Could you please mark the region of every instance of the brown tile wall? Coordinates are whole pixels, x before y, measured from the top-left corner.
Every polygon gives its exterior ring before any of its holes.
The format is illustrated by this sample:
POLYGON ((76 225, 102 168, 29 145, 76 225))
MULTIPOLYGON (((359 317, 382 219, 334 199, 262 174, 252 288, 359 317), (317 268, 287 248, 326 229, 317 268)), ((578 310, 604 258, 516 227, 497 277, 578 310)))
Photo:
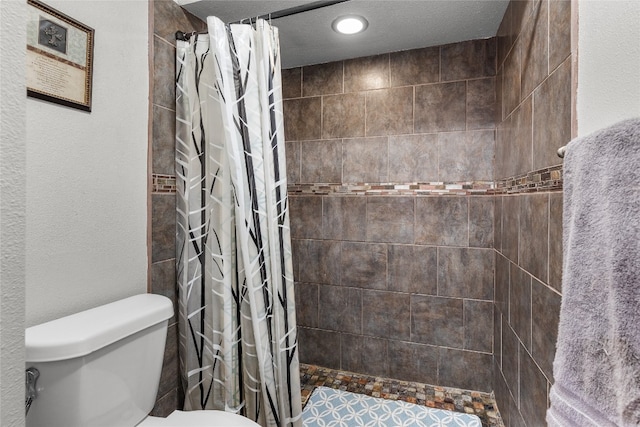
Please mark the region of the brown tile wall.
MULTIPOLYGON (((364 373, 483 391, 492 391, 494 255, 494 196, 463 196, 304 194, 290 192, 290 211, 297 295, 300 353, 303 362, 364 373)), ((487 39, 283 70, 283 85, 288 177, 290 185, 380 183, 405 184, 410 183, 492 181, 494 176, 496 39, 487 39)))
POLYGON ((308 363, 369 374, 484 391, 491 391, 494 274, 493 225, 494 198, 487 196, 379 196, 290 195, 292 230, 301 361, 308 363), (449 366, 452 354, 466 369, 455 369, 449 366), (401 365, 410 360, 410 366, 417 364, 417 370, 401 365))
POLYGON ((288 159, 288 178, 290 184, 331 183, 382 183, 492 181, 494 174, 493 164, 495 137, 494 112, 496 107, 495 84, 496 39, 488 39, 414 50, 292 69, 283 70, 283 86, 285 125, 288 159))
MULTIPOLYGON (((495 200, 495 269, 494 354, 493 377, 496 399, 506 426, 544 426, 549 390, 553 380, 552 364, 554 356, 561 295, 562 229, 561 166, 557 171, 556 191, 531 193, 524 187, 520 193, 497 196, 495 200)), ((496 123, 497 127, 496 154, 494 176, 497 182, 510 177, 521 176, 562 163, 555 151, 571 139, 572 101, 571 4, 571 0, 512 0, 499 27, 497 38, 496 123)))
MULTIPOLYGON (((150 4, 150 29, 153 41, 150 62, 151 76, 150 101, 151 116, 149 150, 151 171, 149 170, 151 187, 149 193, 151 209, 150 216, 150 234, 151 250, 150 257, 149 292, 164 295, 172 299, 176 310, 175 237, 176 218, 175 211, 175 169, 174 165, 175 149, 175 34, 177 30, 186 31, 204 29, 204 23, 183 10, 173 0, 152 0, 150 4)), ((166 416, 173 411, 182 407, 183 395, 180 384, 176 317, 170 318, 163 369, 156 404, 151 415, 158 416, 166 416)))

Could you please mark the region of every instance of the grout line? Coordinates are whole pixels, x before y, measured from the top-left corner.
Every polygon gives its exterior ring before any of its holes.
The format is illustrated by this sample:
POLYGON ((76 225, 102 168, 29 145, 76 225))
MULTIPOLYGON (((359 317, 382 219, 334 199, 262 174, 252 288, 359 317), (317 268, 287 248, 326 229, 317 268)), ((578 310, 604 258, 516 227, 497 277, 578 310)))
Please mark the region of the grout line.
MULTIPOLYGON (((547 253, 547 277, 545 283, 550 285, 551 277, 551 242, 552 238, 551 233, 551 194, 548 194, 547 197, 547 253)), ((561 235, 556 237, 561 238, 561 235)))
POLYGON ((341 182, 345 182, 344 175, 344 138, 343 138, 341 139, 340 140, 340 145, 341 159, 340 157, 341 163, 341 182))
POLYGON ((439 50, 438 57, 439 61, 438 78, 438 82, 442 82, 443 81, 442 76, 442 46, 439 46, 439 50))
POLYGON ((506 319, 508 324, 511 324, 511 266, 512 262, 509 258, 505 256, 504 258, 506 259, 508 263, 507 270, 507 314, 506 319))
POLYGON ((530 93, 531 101, 531 144, 530 148, 531 152, 531 161, 530 168, 533 169, 535 163, 534 158, 535 152, 534 148, 535 142, 535 123, 536 107, 535 109, 536 101, 536 97, 535 90, 530 93))
MULTIPOLYGON (((546 2, 547 16, 547 73, 547 77, 551 74, 550 70, 551 64, 551 58, 550 60, 551 51, 551 5, 549 0, 542 0, 546 2)), ((542 3, 540 7, 542 10, 542 3)))
POLYGON ((345 92, 345 61, 341 61, 342 74, 340 75, 342 76, 341 83, 341 92, 339 93, 344 94, 345 92))
POLYGON ((386 182, 390 182, 391 180, 390 178, 391 174, 390 159, 391 155, 390 144, 391 146, 390 137, 386 135, 387 144, 387 148, 386 175, 386 182))
MULTIPOLYGON (((529 299, 529 307, 530 311, 529 316, 529 334, 530 332, 529 341, 529 347, 531 350, 531 354, 533 351, 533 279, 534 278, 530 277, 529 292, 530 292, 529 299)), ((533 360, 533 356, 531 356, 532 358, 533 360)))
POLYGON ((436 133, 436 161, 437 179, 439 180, 441 179, 440 166, 440 137, 441 133, 436 133))
POLYGON ((369 96, 369 92, 365 92, 364 94, 363 92, 364 104, 364 118, 363 123, 364 121, 363 127, 364 125, 363 132, 363 137, 368 137, 367 128, 367 107, 369 96))
POLYGON ((321 220, 321 227, 320 234, 323 240, 327 238, 325 234, 325 221, 324 208, 325 200, 326 196, 322 195, 324 196, 321 196, 320 208, 321 220))
POLYGON ((316 289, 316 307, 317 307, 315 319, 316 328, 319 328, 320 322, 320 284, 315 283, 316 289))
POLYGON ((436 296, 440 296, 440 290, 439 271, 439 260, 441 255, 440 252, 440 247, 436 245, 436 296))
POLYGON ((320 98, 321 105, 320 106, 320 114, 321 118, 320 123, 320 132, 319 139, 323 139, 322 138, 324 134, 324 118, 324 96, 323 94, 320 98))
POLYGON ((462 349, 464 350, 468 350, 466 347, 467 327, 467 319, 468 321, 466 314, 467 310, 465 310, 465 309, 467 305, 465 299, 462 299, 462 319, 463 323, 462 328, 462 349))
POLYGON ((302 181, 302 146, 303 146, 301 141, 297 141, 299 157, 298 162, 298 174, 299 172, 298 178, 301 183, 302 181))
POLYGON ((412 130, 411 134, 416 136, 416 85, 413 85, 412 88, 412 130))
POLYGON ((389 53, 385 55, 387 55, 387 60, 388 64, 387 65, 387 72, 388 78, 387 83, 387 88, 392 88, 391 73, 391 60, 390 58, 391 54, 389 53))
POLYGON ((468 113, 468 97, 469 85, 467 80, 464 81, 465 85, 464 95, 465 111, 465 131, 469 131, 468 118, 469 114, 468 113))
POLYGON ((304 87, 303 80, 304 82, 304 77, 303 68, 305 67, 300 67, 300 97, 304 97, 304 87))
POLYGON ((467 210, 467 243, 466 247, 470 247, 471 221, 471 215, 470 210, 471 212, 470 200, 468 199, 466 200, 467 210))

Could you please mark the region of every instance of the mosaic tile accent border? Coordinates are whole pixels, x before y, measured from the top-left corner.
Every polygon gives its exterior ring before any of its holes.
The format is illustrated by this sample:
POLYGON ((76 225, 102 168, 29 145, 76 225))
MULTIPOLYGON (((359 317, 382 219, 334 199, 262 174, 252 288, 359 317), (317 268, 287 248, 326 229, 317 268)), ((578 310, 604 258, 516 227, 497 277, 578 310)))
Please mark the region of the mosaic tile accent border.
POLYGON ((322 195, 334 194, 339 195, 464 195, 493 195, 556 191, 562 190, 562 164, 504 179, 496 182, 490 181, 407 183, 398 184, 388 183, 323 184, 293 184, 288 186, 288 194, 299 195, 313 194, 322 195))
POLYGON ((296 184, 287 186, 289 194, 315 194, 322 195, 333 194, 356 195, 409 195, 432 194, 470 195, 473 194, 486 194, 494 189, 494 183, 490 181, 481 181, 477 182, 454 182, 450 183, 440 182, 418 183, 404 183, 400 184, 388 183, 367 183, 345 184, 296 184))
MULTIPOLYGON (((397 195, 401 196, 414 195, 489 195, 512 194, 539 192, 560 191, 563 187, 563 164, 504 179, 496 182, 488 181, 444 182, 412 183, 365 183, 343 184, 292 184, 288 186, 288 193, 295 195, 305 195, 309 194, 326 195, 332 194, 339 195, 397 195)), ((176 177, 171 175, 153 174, 152 193, 176 193, 176 177)))
POLYGON ((499 194, 505 194, 526 193, 544 191, 551 191, 562 190, 563 186, 563 164, 531 172, 502 180, 496 183, 496 192, 499 194))
POLYGON ((344 371, 340 371, 301 363, 300 368, 302 402, 304 406, 316 387, 321 386, 392 400, 399 400, 434 408, 477 415, 481 420, 483 427, 504 427, 494 399, 491 394, 446 387, 434 386, 416 382, 404 381, 372 376, 344 371))
POLYGON ((176 193, 177 190, 176 185, 176 177, 171 175, 156 174, 152 174, 152 193, 176 193))

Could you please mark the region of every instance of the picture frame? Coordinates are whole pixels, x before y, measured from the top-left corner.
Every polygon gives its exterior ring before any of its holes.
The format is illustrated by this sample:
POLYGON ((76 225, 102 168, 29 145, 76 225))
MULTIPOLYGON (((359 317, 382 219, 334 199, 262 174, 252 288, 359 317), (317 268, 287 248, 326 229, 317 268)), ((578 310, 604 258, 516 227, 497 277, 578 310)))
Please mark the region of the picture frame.
POLYGON ((26 75, 27 96, 36 98, 89 112, 91 112, 92 104, 94 29, 37 0, 27 0, 28 7, 27 36, 26 75))

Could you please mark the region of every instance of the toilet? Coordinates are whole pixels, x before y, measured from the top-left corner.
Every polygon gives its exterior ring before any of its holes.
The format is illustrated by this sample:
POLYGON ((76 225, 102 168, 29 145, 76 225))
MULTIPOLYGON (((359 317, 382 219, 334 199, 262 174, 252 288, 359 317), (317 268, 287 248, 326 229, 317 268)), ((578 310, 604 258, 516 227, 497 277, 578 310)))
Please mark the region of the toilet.
POLYGON ((28 328, 25 333, 26 355, 26 369, 37 369, 39 374, 35 386, 38 395, 33 399, 26 418, 26 427, 198 427, 202 426, 255 427, 260 425, 240 415, 222 411, 207 410, 183 412, 175 411, 166 418, 148 416, 154 406, 162 368, 168 321, 173 315, 173 305, 169 299, 160 295, 142 294, 28 328))

